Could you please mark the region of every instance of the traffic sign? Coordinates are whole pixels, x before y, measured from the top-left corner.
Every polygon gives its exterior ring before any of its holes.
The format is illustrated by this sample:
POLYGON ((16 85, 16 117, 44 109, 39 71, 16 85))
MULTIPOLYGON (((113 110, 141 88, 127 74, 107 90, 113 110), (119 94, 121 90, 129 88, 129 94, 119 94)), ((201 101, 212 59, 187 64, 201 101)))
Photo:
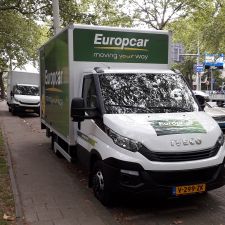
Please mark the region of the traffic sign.
POLYGON ((200 73, 204 71, 204 66, 205 65, 201 64, 196 65, 195 63, 194 67, 194 71, 200 73))
POLYGON ((215 67, 217 69, 223 69, 224 65, 224 54, 205 54, 205 58, 204 65, 205 69, 207 69, 215 67))

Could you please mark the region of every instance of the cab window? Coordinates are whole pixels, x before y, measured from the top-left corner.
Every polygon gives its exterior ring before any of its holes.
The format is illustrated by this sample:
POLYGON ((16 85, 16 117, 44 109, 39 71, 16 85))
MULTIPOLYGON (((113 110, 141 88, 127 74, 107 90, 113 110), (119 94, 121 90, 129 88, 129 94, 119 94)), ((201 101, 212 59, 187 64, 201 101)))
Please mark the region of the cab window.
MULTIPOLYGON (((84 103, 86 108, 96 108, 97 106, 97 98, 96 89, 93 77, 87 77, 89 78, 84 78, 83 89, 82 97, 84 98, 84 103)), ((87 111, 88 115, 89 114, 92 113, 87 111)))

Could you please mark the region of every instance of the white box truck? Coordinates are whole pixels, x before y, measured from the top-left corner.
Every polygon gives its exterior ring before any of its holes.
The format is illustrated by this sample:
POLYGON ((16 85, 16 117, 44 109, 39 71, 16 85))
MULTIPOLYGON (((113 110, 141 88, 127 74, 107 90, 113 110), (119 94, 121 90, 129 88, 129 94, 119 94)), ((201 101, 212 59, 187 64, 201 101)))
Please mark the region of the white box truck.
POLYGON ((9 71, 8 73, 7 88, 7 102, 9 109, 9 113, 10 111, 14 115, 21 112, 30 113, 36 113, 40 116, 40 95, 39 91, 40 77, 39 73, 24 72, 14 71, 9 71))
POLYGON ((78 158, 82 162, 86 164, 89 170, 89 184, 93 189, 95 196, 105 205, 109 204, 119 192, 140 193, 151 193, 158 192, 176 196, 205 192, 220 187, 224 184, 224 160, 225 154, 223 133, 216 122, 204 112, 181 74, 173 72, 170 68, 170 44, 171 36, 170 32, 81 25, 72 25, 67 28, 43 45, 40 50, 41 98, 41 125, 51 139, 54 152, 62 154, 68 161, 78 158))

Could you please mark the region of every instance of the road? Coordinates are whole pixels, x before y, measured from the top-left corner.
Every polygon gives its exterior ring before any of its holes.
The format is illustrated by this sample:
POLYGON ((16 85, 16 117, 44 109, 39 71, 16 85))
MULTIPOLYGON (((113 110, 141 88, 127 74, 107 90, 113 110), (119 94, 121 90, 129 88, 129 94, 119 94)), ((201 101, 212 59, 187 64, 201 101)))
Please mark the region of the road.
POLYGON ((8 112, 5 102, 0 102, 0 125, 4 132, 4 136, 10 152, 13 165, 13 169, 21 201, 21 205, 24 215, 24 224, 29 225, 115 225, 171 225, 175 224, 190 225, 225 225, 225 187, 210 192, 202 195, 190 196, 183 198, 162 199, 157 197, 144 198, 138 200, 133 198, 128 199, 124 198, 113 208, 105 208, 93 197, 92 190, 87 187, 87 172, 83 169, 81 165, 68 163, 65 159, 61 159, 54 155, 50 148, 50 140, 45 137, 45 131, 40 129, 40 119, 34 115, 29 115, 13 116, 8 112))

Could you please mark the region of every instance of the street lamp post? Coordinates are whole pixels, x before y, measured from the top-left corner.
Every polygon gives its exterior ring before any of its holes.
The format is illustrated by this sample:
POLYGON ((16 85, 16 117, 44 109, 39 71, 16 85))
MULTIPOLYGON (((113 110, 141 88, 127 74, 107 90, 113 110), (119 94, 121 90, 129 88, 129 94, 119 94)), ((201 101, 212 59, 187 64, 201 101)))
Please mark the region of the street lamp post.
MULTIPOLYGON (((196 88, 197 90, 201 90, 201 77, 199 72, 198 71, 196 72, 197 78, 197 84, 196 88)), ((197 57, 196 61, 197 63, 197 67, 199 64, 199 58, 200 54, 199 47, 199 39, 198 42, 197 57)))
POLYGON ((180 54, 178 50, 178 55, 181 56, 192 56, 196 57, 196 64, 197 62, 196 69, 196 88, 197 90, 201 90, 201 77, 200 72, 198 68, 199 66, 201 70, 202 69, 203 69, 202 63, 201 65, 199 65, 200 63, 200 54, 199 43, 199 39, 198 42, 197 54, 180 54))
POLYGON ((53 13, 53 19, 54 33, 55 35, 59 33, 61 29, 60 28, 60 21, 59 6, 59 2, 58 0, 54 0, 52 1, 53 13))
POLYGON ((211 93, 213 93, 213 84, 214 80, 213 75, 213 68, 211 66, 210 68, 209 71, 210 69, 211 81, 211 93))

